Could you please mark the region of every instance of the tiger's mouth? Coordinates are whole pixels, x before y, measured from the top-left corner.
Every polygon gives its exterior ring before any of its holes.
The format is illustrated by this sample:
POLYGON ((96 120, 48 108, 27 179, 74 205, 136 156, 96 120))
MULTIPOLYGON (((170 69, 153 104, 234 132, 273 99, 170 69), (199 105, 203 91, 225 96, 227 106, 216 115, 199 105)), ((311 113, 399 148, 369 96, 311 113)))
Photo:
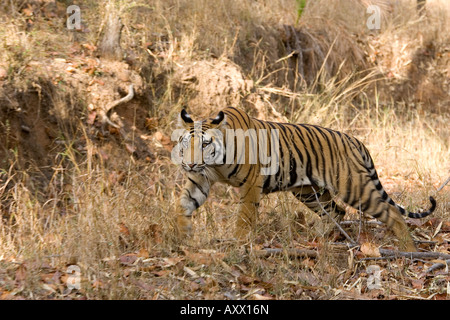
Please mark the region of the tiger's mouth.
POLYGON ((183 161, 182 166, 183 170, 184 170, 187 172, 193 172, 200 173, 204 171, 206 166, 205 164, 185 163, 183 161))

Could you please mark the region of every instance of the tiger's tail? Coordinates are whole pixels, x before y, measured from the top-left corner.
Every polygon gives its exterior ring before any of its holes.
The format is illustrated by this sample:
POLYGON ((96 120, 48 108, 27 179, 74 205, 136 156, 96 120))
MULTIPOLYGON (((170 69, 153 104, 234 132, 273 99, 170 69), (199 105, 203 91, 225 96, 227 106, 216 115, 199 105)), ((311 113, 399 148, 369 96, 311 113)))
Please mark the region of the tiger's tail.
POLYGON ((432 196, 428 197, 431 203, 431 207, 427 210, 422 212, 411 212, 405 209, 401 206, 395 203, 389 196, 382 186, 377 173, 374 167, 373 161, 369 154, 367 148, 366 150, 364 146, 364 151, 360 150, 361 154, 364 152, 363 158, 365 162, 365 165, 369 173, 370 177, 376 188, 381 194, 383 200, 396 207, 402 215, 411 218, 418 219, 423 218, 433 213, 436 208, 436 200, 432 196))

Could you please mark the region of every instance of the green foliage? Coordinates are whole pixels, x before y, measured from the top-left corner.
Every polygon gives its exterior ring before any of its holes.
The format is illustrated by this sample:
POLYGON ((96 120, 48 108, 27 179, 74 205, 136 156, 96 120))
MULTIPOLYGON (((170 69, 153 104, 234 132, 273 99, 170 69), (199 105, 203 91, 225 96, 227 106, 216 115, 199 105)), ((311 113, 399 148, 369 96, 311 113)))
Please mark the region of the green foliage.
POLYGON ((306 0, 296 0, 297 6, 297 15, 296 24, 297 24, 303 12, 305 7, 306 7, 306 0))

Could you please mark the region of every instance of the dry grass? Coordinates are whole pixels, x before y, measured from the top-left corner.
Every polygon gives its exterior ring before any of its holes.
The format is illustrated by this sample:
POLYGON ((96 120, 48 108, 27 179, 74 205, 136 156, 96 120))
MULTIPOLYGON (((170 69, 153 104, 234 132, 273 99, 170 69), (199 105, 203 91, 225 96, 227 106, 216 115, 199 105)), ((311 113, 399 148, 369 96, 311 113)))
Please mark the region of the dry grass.
MULTIPOLYGON (((253 248, 314 248, 320 250, 318 259, 293 259, 286 254, 262 259, 231 241, 238 198, 235 189, 222 185, 214 186, 209 199, 195 214, 193 238, 180 245, 174 237, 174 226, 170 217, 183 182, 181 171, 172 164, 164 143, 154 134, 169 135, 176 125, 176 116, 182 105, 195 99, 195 89, 180 86, 176 74, 183 66, 201 61, 213 63, 217 57, 231 60, 240 68, 245 79, 252 81, 252 89, 233 92, 245 104, 249 94, 260 95, 264 108, 274 110, 290 121, 318 124, 352 133, 366 144, 375 160, 382 183, 395 200, 412 210, 427 206, 428 195, 436 196, 438 207, 433 216, 447 223, 449 219, 449 187, 436 194, 436 190, 449 174, 450 156, 448 93, 437 97, 435 109, 428 106, 430 91, 448 88, 448 80, 437 86, 431 79, 448 76, 448 9, 447 1, 429 0, 426 20, 414 11, 414 1, 399 1, 393 6, 387 1, 370 1, 386 9, 381 30, 372 34, 364 29, 366 1, 309 2, 296 27, 300 35, 317 46, 310 54, 312 81, 307 84, 295 74, 279 35, 284 25, 295 25, 297 20, 295 1, 162 1, 118 2, 124 20, 123 45, 134 68, 143 77, 145 90, 137 98, 149 117, 157 119, 158 126, 145 133, 155 156, 150 162, 131 155, 114 133, 99 139, 92 136, 92 125, 87 123, 89 100, 83 95, 88 85, 80 80, 73 89, 63 69, 55 84, 54 69, 47 70, 39 61, 53 61, 52 51, 67 59, 81 59, 93 53, 86 50, 73 54, 65 44, 68 40, 93 45, 100 22, 96 20, 97 2, 83 1, 85 25, 91 31, 76 35, 55 32, 63 18, 46 19, 45 12, 32 18, 34 26, 28 31, 24 1, 1 8, 12 16, 2 15, 0 66, 7 69, 7 78, 0 79, 2 99, 8 107, 0 113, 1 131, 8 139, 0 151, 4 158, 1 171, 0 272, 0 297, 120 299, 251 298, 301 299, 378 298, 364 287, 366 262, 349 259, 347 250, 339 253, 319 225, 307 226, 314 218, 291 196, 286 194, 268 195, 262 202, 253 248), (51 117, 42 117, 42 124, 58 132, 46 150, 51 158, 45 165, 18 147, 24 134, 9 112, 27 100, 14 100, 13 88, 33 96, 40 105, 36 118, 41 112, 51 117), (78 265, 81 270, 81 289, 68 294, 65 271, 68 265, 78 265), (402 90, 402 101, 392 95, 389 86, 399 89, 411 85, 423 93, 411 101, 408 89, 402 90), (432 42, 435 58, 422 61, 413 57, 432 42), (65 95, 40 85, 46 76, 65 95), (428 64, 427 73, 422 73, 421 61, 428 64), (415 79, 410 66, 418 66, 415 79)), ((404 268, 416 275, 418 266, 379 262, 385 272, 383 298, 401 298, 409 295, 426 296, 443 293, 443 287, 431 280, 415 291, 411 289, 411 279, 397 275, 404 268)), ((440 232, 431 221, 412 231, 416 238, 436 241, 435 245, 421 245, 427 250, 448 250, 448 230, 440 232)), ((395 242, 385 228, 349 228, 351 236, 363 242, 368 241, 383 245, 395 242)), ((101 80, 104 70, 99 67, 91 79, 101 80)), ((127 118, 138 127, 138 116, 127 118)), ((214 114, 215 106, 205 106, 214 114)))

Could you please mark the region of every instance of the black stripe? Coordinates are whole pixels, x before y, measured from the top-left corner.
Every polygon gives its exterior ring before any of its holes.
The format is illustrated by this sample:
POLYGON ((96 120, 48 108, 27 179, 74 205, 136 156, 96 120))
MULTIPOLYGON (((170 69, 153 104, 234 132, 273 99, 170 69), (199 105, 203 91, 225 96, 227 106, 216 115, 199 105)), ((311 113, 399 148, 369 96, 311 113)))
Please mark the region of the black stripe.
POLYGON ((272 175, 271 177, 271 175, 267 175, 264 181, 263 187, 263 191, 264 193, 268 193, 272 191, 273 190, 269 189, 272 175))
MULTIPOLYGON (((288 148, 289 152, 289 184, 286 186, 289 188, 293 186, 297 181, 297 162, 291 148, 290 147, 288 148)), ((293 138, 293 134, 290 127, 287 125, 283 125, 283 130, 285 133, 286 138, 286 142, 289 146, 293 146, 298 154, 298 150, 296 145, 292 138, 293 138), (291 139, 289 139, 287 134, 286 131, 289 131, 291 139)))
MULTIPOLYGON (((304 160, 303 155, 301 151, 298 147, 296 143, 295 139, 293 139, 294 141, 293 145, 295 149, 297 154, 298 154, 300 162, 300 166, 303 164, 304 160)), ((291 134, 294 136, 298 137, 298 138, 304 148, 304 143, 302 138, 301 138, 296 130, 292 131, 290 127, 289 130, 291 130, 291 134)), ((295 127, 294 128, 295 130, 295 127)))
MULTIPOLYGON (((332 184, 332 181, 328 181, 332 179, 333 173, 332 169, 334 169, 334 156, 332 150, 331 144, 327 135, 323 132, 322 127, 317 127, 317 132, 319 132, 325 141, 328 147, 329 155, 329 159, 327 159, 329 163, 324 163, 324 180, 326 185, 332 184)), ((324 157, 325 156, 325 152, 323 152, 324 157)), ((325 150, 325 148, 322 149, 325 150)))
MULTIPOLYGON (((238 115, 231 113, 227 114, 233 119, 234 119, 239 123, 239 127, 243 129, 247 127, 243 126, 240 120, 241 119, 245 120, 241 117, 238 117, 238 115)), ((234 108, 232 108, 235 110, 238 110, 234 108)))
POLYGON ((190 191, 186 189, 187 193, 188 193, 188 197, 194 202, 195 209, 198 209, 200 205, 196 199, 192 197, 190 191))
POLYGON ((375 191, 374 189, 371 189, 370 194, 368 198, 365 202, 361 207, 361 211, 364 212, 369 208, 372 202, 372 196, 375 191))
POLYGON ((206 198, 207 196, 207 194, 198 183, 189 177, 188 176, 189 181, 191 181, 201 192, 206 198))
POLYGON ((371 215, 372 217, 377 219, 382 215, 383 211, 380 211, 380 212, 372 214, 371 215))
POLYGON ((236 164, 231 173, 229 173, 227 178, 230 179, 231 177, 232 176, 237 172, 238 168, 240 165, 238 164, 236 164))
MULTIPOLYGON (((307 136, 310 142, 311 150, 313 153, 316 159, 316 164, 317 170, 319 167, 319 156, 316 149, 314 143, 313 145, 313 140, 317 140, 318 139, 313 139, 313 135, 314 137, 315 135, 312 130, 309 129, 307 125, 303 125, 304 128, 307 132, 307 136)), ((323 156, 322 159, 323 161, 323 156)))
POLYGON ((376 189, 379 191, 381 191, 383 189, 381 184, 380 181, 377 181, 375 184, 376 189))
POLYGON ((242 181, 239 185, 240 188, 243 184, 245 184, 245 183, 248 179, 248 178, 250 175, 252 171, 252 169, 251 167, 248 171, 247 175, 242 181))
MULTIPOLYGON (((279 148, 279 159, 276 159, 280 161, 279 162, 278 170, 275 175, 275 181, 274 179, 275 184, 275 188, 278 190, 280 190, 282 186, 283 181, 282 170, 284 167, 283 163, 284 159, 282 148, 283 146, 280 139, 279 148)), ((275 130, 276 129, 275 125, 271 122, 265 122, 273 129, 271 130, 275 130)), ((274 161, 272 157, 271 161, 274 161)))
POLYGON ((297 132, 299 137, 303 144, 305 152, 306 158, 306 162, 303 164, 305 164, 306 174, 307 178, 311 181, 311 184, 313 182, 312 177, 312 170, 311 157, 306 147, 306 145, 303 138, 303 133, 301 129, 300 124, 299 126, 295 126, 296 132, 297 132))

